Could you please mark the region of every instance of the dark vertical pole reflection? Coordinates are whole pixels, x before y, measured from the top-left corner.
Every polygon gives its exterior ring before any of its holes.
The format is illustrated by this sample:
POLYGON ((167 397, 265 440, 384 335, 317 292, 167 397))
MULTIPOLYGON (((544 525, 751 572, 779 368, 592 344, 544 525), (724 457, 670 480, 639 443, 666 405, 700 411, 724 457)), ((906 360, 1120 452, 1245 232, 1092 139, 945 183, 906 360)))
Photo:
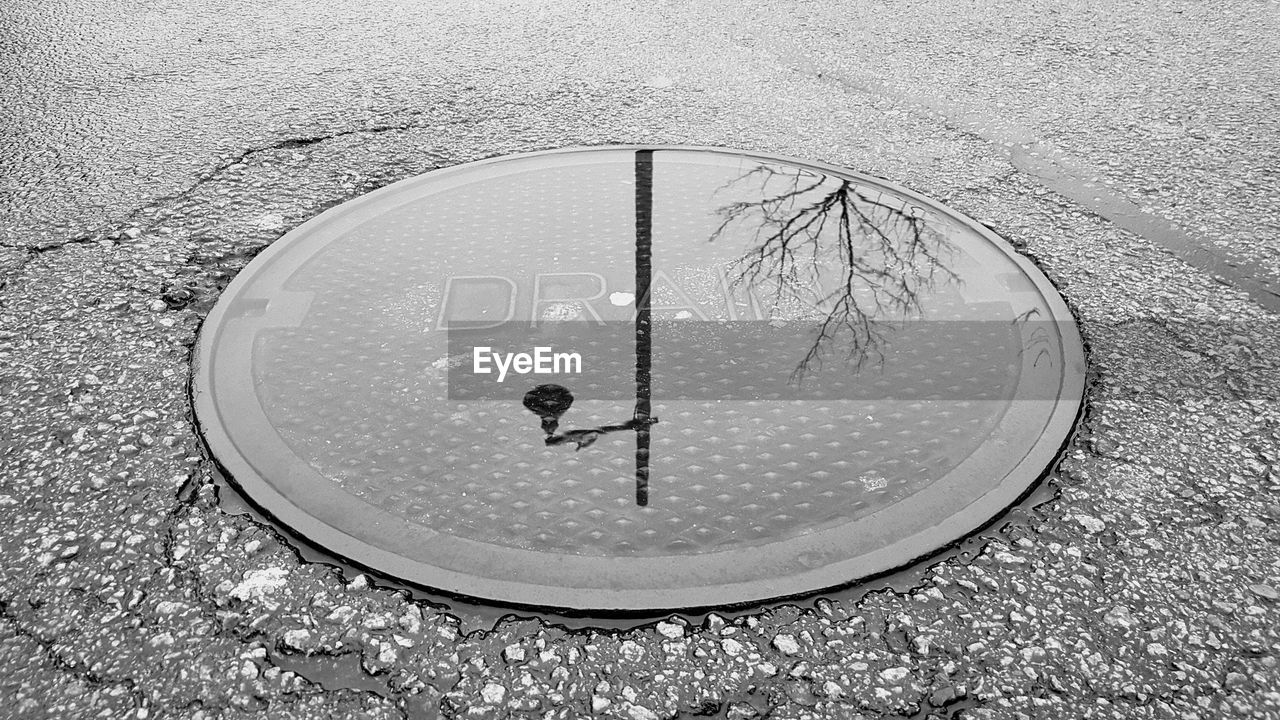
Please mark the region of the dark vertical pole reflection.
POLYGON ((636 396, 635 415, 637 439, 636 462, 636 504, 645 507, 649 499, 649 484, 651 368, 651 332, 650 289, 652 273, 652 204, 653 150, 643 150, 636 153, 635 167, 636 217, 635 283, 636 305, 635 336, 636 371, 636 396))

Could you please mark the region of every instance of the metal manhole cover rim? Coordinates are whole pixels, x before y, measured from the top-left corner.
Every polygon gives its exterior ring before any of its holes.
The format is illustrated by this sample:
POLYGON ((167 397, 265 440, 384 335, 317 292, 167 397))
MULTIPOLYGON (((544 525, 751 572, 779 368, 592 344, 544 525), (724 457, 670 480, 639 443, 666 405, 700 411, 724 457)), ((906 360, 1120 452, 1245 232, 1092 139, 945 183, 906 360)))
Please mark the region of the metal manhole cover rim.
MULTIPOLYGON (((830 164, 765 153, 707 146, 653 145, 606 145, 563 148, 500 156, 432 171, 400 181, 329 209, 285 234, 262 252, 227 287, 202 326, 194 361, 192 388, 197 426, 215 459, 254 506, 291 531, 354 564, 414 584, 504 604, 594 611, 643 611, 737 605, 816 592, 880 574, 932 554, 985 526, 1031 489, 1066 444, 1083 402, 1085 361, 1082 341, 1076 331, 1060 339, 1064 367, 1060 377, 1060 390, 1033 443, 997 485, 939 523, 871 551, 835 562, 766 580, 683 587, 571 587, 564 583, 542 584, 473 575, 421 562, 362 540, 303 509, 276 488, 237 447, 214 395, 214 352, 231 304, 221 298, 234 298, 267 270, 282 272, 272 264, 307 240, 315 241, 314 231, 416 186, 486 165, 556 155, 610 151, 652 151, 704 152, 806 168, 880 187, 931 209, 974 232, 1016 265, 1054 316, 1055 326, 1075 328, 1075 320, 1063 299, 1038 267, 988 228, 964 214, 890 181, 830 164)), ((442 541, 492 550, 493 546, 459 537, 436 534, 442 541)), ((710 552, 701 556, 668 556, 638 559, 655 562, 722 555, 710 552)), ((606 556, 588 558, 603 563, 633 563, 637 558, 606 556)), ((578 556, 516 550, 543 558, 582 559, 578 556)), ((747 556, 759 551, 751 547, 732 551, 747 556)), ((881 509, 875 515, 891 511, 902 502, 881 509)))

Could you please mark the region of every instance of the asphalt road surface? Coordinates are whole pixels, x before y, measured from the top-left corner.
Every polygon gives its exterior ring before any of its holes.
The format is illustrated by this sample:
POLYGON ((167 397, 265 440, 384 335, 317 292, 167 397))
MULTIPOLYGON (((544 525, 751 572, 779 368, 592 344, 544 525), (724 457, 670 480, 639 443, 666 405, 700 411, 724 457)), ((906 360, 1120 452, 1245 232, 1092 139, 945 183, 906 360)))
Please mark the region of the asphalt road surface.
POLYGON ((5 2, 0 21, 0 717, 26 718, 451 717, 788 718, 1280 718, 1280 372, 1280 284, 1280 3, 1258 0, 1216 2, 997 2, 365 3, 343 8, 284 2, 5 2), (191 418, 187 389, 195 331, 223 285, 260 249, 319 211, 396 180, 465 161, 520 151, 603 143, 666 143, 735 147, 831 162, 901 182, 986 223, 1037 261, 1078 314, 1095 375, 1083 424, 1050 484, 1052 500, 990 530, 969 554, 952 554, 905 586, 744 614, 715 614, 607 631, 512 617, 487 628, 346 571, 304 560, 268 526, 223 508, 191 418))

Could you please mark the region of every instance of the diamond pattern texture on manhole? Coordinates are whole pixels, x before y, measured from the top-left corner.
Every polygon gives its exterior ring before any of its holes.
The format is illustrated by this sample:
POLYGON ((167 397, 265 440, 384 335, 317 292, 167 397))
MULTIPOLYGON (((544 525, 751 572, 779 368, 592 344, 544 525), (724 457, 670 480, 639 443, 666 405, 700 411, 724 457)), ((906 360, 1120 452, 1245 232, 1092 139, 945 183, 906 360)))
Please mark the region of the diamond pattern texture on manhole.
POLYGON ((417 583, 503 602, 585 609, 675 608, 752 601, 824 588, 891 568, 975 529, 1018 497, 1052 459, 1074 421, 1083 387, 1083 353, 1067 308, 1036 269, 983 227, 909 191, 837 168, 721 151, 609 148, 536 154, 469 165, 412 179, 331 210, 289 234, 251 264, 228 290, 202 333, 196 395, 198 417, 214 451, 249 497, 288 526, 347 558, 417 583), (480 374, 480 346, 503 351, 555 348, 581 357, 576 372, 480 374), (541 421, 522 400, 534 385, 562 385, 572 402, 541 421))

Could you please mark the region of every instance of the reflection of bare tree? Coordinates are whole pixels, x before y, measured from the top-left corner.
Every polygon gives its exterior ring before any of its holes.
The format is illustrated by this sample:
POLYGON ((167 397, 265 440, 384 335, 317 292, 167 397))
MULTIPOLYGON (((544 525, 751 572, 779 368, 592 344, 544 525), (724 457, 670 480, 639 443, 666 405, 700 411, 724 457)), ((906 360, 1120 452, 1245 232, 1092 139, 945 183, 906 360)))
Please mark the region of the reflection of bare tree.
POLYGON ((813 363, 821 364, 824 345, 836 344, 845 334, 850 345, 846 358, 857 370, 873 352, 883 362, 881 348, 894 316, 903 319, 922 310, 921 296, 933 287, 940 276, 951 282, 960 279, 944 262, 951 245, 941 234, 926 229, 922 209, 904 202, 890 203, 882 192, 871 196, 852 181, 807 170, 760 165, 724 187, 728 188, 751 178, 760 179, 759 199, 743 200, 724 205, 718 211, 724 219, 709 240, 720 240, 732 226, 749 225, 755 228, 746 253, 732 264, 737 273, 733 285, 770 289, 775 306, 794 301, 826 315, 819 323, 814 342, 793 373, 793 379, 801 379, 813 363))

